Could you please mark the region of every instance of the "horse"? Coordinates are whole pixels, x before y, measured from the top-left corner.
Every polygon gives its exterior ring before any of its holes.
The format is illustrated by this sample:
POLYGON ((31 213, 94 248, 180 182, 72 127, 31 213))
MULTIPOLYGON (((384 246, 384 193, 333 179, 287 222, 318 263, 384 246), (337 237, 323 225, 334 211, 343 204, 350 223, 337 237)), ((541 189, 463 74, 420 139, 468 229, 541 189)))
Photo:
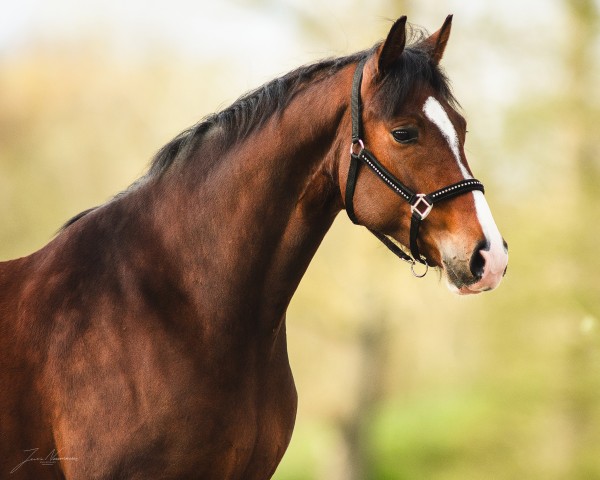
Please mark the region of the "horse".
POLYGON ((466 125, 440 64, 451 31, 451 15, 437 32, 408 39, 406 16, 396 20, 384 41, 357 53, 300 67, 241 97, 229 107, 187 129, 158 151, 145 175, 111 200, 72 218, 46 246, 28 256, 0 263, 0 477, 15 479, 271 479, 289 443, 295 421, 297 397, 286 347, 286 309, 316 250, 338 213, 345 209, 354 222, 367 228, 420 276, 428 266, 445 272, 450 289, 464 295, 495 289, 505 274, 509 252, 486 203, 481 182, 474 179, 464 153, 466 125))

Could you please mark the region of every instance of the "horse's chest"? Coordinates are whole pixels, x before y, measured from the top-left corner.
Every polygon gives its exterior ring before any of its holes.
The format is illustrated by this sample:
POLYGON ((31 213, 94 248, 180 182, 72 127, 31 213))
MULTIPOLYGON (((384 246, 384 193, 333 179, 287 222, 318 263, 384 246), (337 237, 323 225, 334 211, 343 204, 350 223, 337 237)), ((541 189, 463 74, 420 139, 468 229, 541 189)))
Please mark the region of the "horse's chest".
POLYGON ((195 451, 196 462, 190 463, 190 468, 186 474, 205 472, 199 478, 261 480, 270 478, 281 459, 290 441, 296 414, 296 393, 293 384, 284 386, 280 384, 275 388, 266 381, 264 385, 268 391, 254 398, 240 396, 233 402, 222 402, 227 407, 215 410, 209 417, 198 411, 191 416, 189 435, 188 439, 172 452, 171 458, 177 457, 186 451, 195 451), (205 430, 197 426, 203 425, 205 430))
POLYGON ((295 419, 297 397, 284 345, 273 350, 267 360, 250 363, 235 361, 213 363, 210 358, 202 359, 183 358, 179 349, 176 363, 170 364, 170 352, 163 349, 160 355, 137 360, 121 372, 95 370, 95 385, 79 385, 65 400, 65 406, 57 427, 64 442, 59 446, 61 450, 77 452, 81 461, 71 465, 67 478, 156 478, 156 471, 163 472, 160 478, 169 479, 192 478, 261 480, 270 478, 289 443, 295 419), (86 401, 82 403, 76 400, 85 397, 86 401))

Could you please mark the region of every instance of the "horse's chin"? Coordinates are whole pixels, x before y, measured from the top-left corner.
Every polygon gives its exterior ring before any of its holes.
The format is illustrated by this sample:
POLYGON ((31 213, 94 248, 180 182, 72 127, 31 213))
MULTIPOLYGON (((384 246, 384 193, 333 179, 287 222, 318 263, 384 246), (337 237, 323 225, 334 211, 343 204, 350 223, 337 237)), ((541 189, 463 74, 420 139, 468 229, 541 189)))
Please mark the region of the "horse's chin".
POLYGON ((447 261, 442 261, 443 265, 442 268, 446 281, 447 288, 454 293, 461 296, 478 294, 485 290, 481 288, 478 288, 477 279, 473 278, 471 274, 466 272, 466 268, 462 268, 462 265, 458 264, 453 264, 447 261))
POLYGON ((446 268, 444 264, 444 270, 447 286, 450 291, 460 296, 469 295, 473 295, 492 290, 498 285, 499 281, 492 283, 485 282, 485 279, 474 279, 470 282, 461 281, 461 279, 456 276, 453 271, 446 268))
POLYGON ((473 295, 481 293, 484 290, 473 290, 468 286, 457 287, 457 286, 453 284, 447 279, 447 286, 450 291, 460 296, 469 295, 473 295))

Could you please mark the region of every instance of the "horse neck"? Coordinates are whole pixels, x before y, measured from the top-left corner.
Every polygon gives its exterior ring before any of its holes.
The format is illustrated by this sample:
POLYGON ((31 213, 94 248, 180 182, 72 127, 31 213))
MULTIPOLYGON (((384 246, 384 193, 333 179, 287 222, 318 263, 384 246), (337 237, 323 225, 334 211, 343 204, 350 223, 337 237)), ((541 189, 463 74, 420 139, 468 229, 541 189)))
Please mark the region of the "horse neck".
POLYGON ((158 225, 169 225, 163 236, 169 252, 178 256, 192 285, 205 284, 217 289, 219 298, 232 298, 243 312, 233 312, 247 315, 250 311, 270 329, 273 322, 279 322, 312 257, 341 207, 336 163, 340 146, 336 137, 341 125, 346 125, 351 77, 349 69, 344 70, 307 88, 295 97, 281 114, 276 114, 259 129, 244 140, 221 153, 209 142, 163 179, 162 197, 167 198, 155 216, 158 225), (214 168, 200 178, 194 167, 204 163, 214 163, 214 168))

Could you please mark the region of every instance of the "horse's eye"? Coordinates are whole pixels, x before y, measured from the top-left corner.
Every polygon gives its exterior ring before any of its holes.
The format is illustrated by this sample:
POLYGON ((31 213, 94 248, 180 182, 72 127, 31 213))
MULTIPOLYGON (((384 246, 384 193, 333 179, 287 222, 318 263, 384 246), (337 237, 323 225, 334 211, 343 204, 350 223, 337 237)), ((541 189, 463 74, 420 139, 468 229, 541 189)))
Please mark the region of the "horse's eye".
POLYGON ((396 142, 403 144, 411 143, 416 141, 418 137, 418 132, 416 128, 404 128, 392 131, 392 134, 396 142))

